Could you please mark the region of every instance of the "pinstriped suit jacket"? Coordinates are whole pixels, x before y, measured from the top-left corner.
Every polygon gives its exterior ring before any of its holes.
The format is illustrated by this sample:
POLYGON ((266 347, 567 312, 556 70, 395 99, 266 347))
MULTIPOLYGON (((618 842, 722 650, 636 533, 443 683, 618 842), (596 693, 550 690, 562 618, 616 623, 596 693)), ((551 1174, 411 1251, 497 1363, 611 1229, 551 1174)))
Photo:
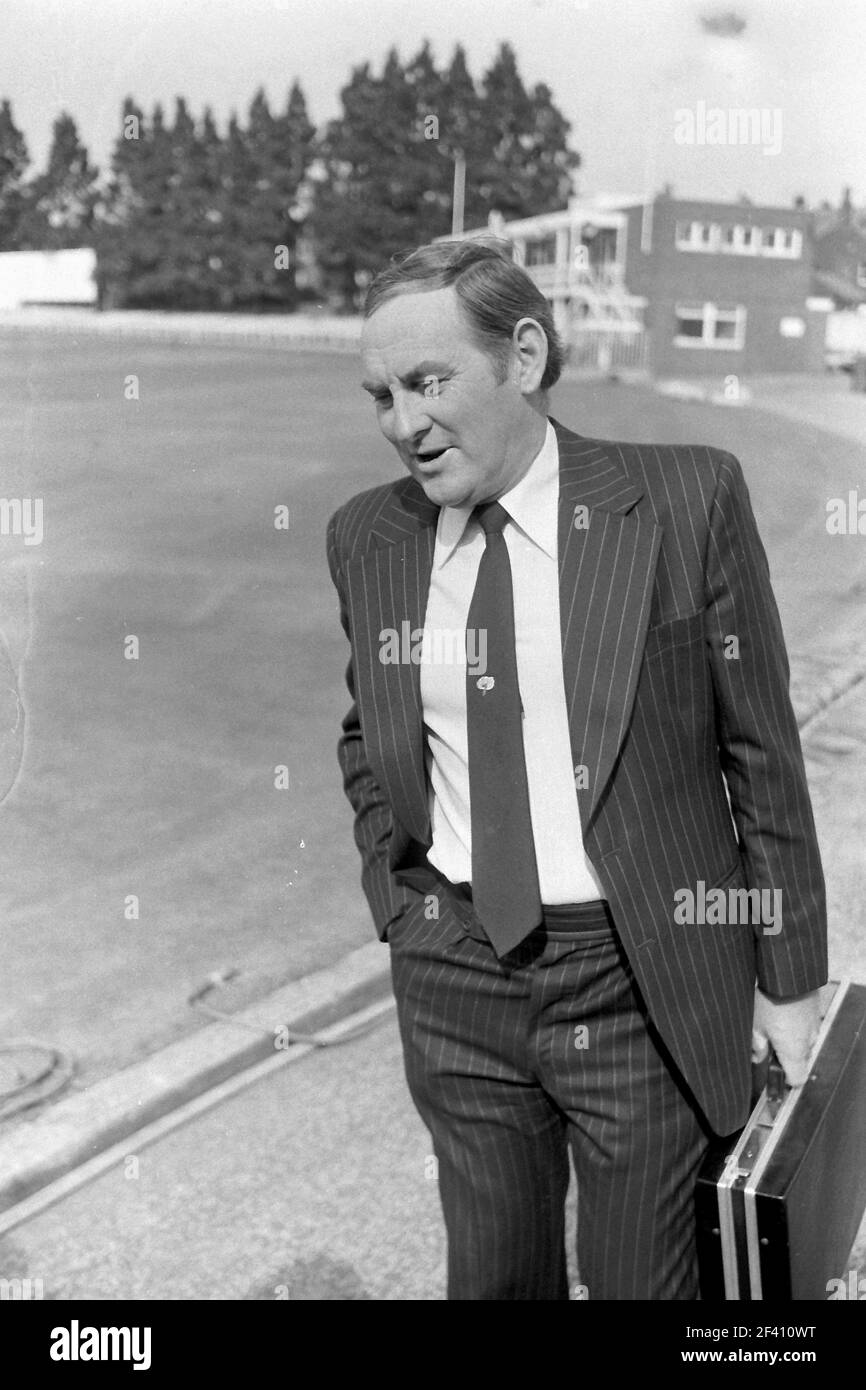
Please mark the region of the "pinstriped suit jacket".
MULTIPOLYGON (((789 695, 787 655, 765 555, 739 463, 732 455, 712 448, 630 445, 580 437, 553 420, 560 450, 559 569, 563 665, 574 770, 583 837, 650 1016, 714 1129, 725 1134, 745 1122, 750 1084, 750 1040, 755 980, 771 996, 788 997, 819 987, 827 978, 825 890, 797 726, 789 695), (764 925, 676 923, 677 891, 699 886, 781 890, 781 929, 769 934, 764 925)), ((335 513, 328 525, 328 559, 352 653, 346 678, 352 699, 338 745, 345 789, 354 811, 363 885, 380 937, 416 898, 399 875, 430 842, 419 665, 380 662, 381 630, 423 627, 439 510, 411 477, 356 495, 335 513)))

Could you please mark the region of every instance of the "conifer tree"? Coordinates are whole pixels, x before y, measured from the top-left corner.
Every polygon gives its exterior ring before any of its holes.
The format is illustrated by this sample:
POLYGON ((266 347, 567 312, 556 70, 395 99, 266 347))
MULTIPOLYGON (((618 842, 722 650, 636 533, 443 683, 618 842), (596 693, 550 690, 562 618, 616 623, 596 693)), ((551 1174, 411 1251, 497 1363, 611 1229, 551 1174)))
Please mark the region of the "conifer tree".
POLYGON ((28 207, 26 176, 30 161, 25 138, 15 124, 10 102, 4 99, 0 105, 0 251, 21 249, 22 223, 28 207))

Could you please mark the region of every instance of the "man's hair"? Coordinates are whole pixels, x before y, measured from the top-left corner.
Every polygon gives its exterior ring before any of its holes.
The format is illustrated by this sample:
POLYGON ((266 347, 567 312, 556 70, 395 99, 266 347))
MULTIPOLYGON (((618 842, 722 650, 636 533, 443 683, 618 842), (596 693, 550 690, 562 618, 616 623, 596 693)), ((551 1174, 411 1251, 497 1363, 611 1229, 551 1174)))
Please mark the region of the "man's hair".
POLYGON ((551 307, 527 272, 514 261, 512 243, 497 237, 439 241, 392 257, 391 263, 375 276, 368 289, 362 312, 366 320, 384 303, 401 294, 431 291, 453 285, 476 344, 493 360, 500 383, 506 378, 514 327, 521 318, 531 317, 541 325, 548 342, 548 357, 539 388, 545 392, 558 381, 563 365, 563 346, 554 325, 551 307))

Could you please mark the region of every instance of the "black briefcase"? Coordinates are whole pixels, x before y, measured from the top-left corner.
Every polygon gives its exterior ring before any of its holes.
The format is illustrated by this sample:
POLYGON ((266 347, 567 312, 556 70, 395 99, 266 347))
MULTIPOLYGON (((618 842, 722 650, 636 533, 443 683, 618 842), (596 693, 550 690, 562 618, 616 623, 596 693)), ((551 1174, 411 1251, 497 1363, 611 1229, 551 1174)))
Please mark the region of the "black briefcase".
POLYGON ((822 993, 824 1015, 807 1082, 789 1089, 774 1059, 744 1130, 710 1149, 699 1176, 696 1193, 697 1238, 702 1300, 790 1301, 827 1300, 832 1280, 846 1281, 848 1260, 866 1207, 866 986, 845 982, 829 984, 822 993))

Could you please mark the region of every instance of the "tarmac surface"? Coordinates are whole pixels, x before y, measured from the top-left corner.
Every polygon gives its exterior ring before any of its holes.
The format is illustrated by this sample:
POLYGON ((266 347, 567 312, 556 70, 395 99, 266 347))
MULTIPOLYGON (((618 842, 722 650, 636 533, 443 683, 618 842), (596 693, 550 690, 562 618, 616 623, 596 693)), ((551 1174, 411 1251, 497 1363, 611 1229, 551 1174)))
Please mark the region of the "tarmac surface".
POLYGON ((311 1054, 137 1155, 132 1138, 127 1159, 94 1183, 0 1240, 0 1267, 6 1277, 42 1278, 45 1298, 152 1299, 438 1300, 443 1298, 445 1248, 428 1137, 406 1094, 396 1022, 392 1016, 359 1040, 311 1054))

